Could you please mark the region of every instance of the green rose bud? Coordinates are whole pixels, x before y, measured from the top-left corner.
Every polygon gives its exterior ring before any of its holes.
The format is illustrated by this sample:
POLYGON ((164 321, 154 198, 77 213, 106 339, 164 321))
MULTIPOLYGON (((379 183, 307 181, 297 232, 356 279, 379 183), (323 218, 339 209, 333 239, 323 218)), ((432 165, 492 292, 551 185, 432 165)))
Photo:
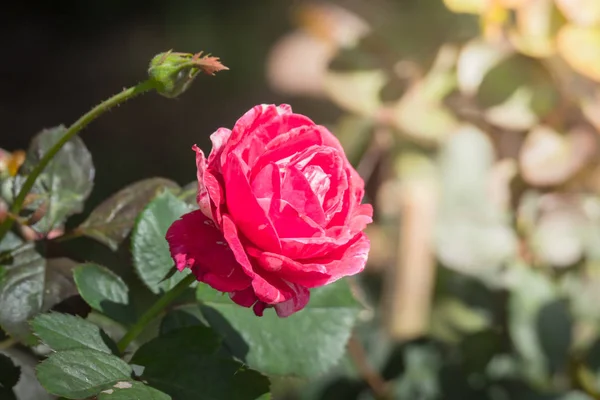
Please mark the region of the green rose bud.
POLYGON ((220 62, 218 57, 202 56, 202 52, 195 54, 168 51, 157 55, 151 60, 148 72, 151 79, 155 81, 157 88, 157 92, 168 98, 173 98, 178 96, 187 90, 200 71, 202 71, 209 75, 214 75, 216 72, 229 69, 220 62))

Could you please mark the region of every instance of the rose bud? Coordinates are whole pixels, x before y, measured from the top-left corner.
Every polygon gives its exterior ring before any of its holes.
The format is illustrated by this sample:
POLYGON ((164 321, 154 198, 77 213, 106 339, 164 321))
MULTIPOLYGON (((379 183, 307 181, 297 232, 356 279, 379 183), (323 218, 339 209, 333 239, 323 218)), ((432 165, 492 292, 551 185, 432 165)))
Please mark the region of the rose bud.
POLYGON ((177 97, 187 90, 200 71, 204 71, 207 75, 214 75, 216 72, 229 69, 220 62, 218 57, 202 56, 202 52, 196 54, 184 53, 179 53, 170 51, 156 55, 151 61, 148 71, 149 76, 157 84, 156 91, 165 97, 172 98, 177 97))

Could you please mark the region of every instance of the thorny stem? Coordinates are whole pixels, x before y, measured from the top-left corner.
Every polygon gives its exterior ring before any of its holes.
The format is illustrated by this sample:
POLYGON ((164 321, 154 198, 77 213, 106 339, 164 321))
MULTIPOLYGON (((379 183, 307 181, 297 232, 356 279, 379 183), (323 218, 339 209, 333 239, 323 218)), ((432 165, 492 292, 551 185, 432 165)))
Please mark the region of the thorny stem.
POLYGON ((26 197, 32 188, 36 180, 53 158, 62 148, 69 141, 94 120, 115 106, 120 104, 138 95, 156 88, 156 81, 149 79, 133 87, 128 88, 99 104, 72 124, 58 142, 56 143, 45 153, 40 161, 28 176, 12 205, 9 214, 0 226, 0 242, 10 229, 15 221, 13 217, 19 215, 22 209, 26 197))
POLYGON ((192 283, 196 281, 196 277, 191 273, 190 273, 171 289, 163 294, 139 319, 127 332, 120 340, 117 345, 119 352, 122 353, 126 350, 128 346, 146 327, 156 317, 172 302, 184 292, 192 283))

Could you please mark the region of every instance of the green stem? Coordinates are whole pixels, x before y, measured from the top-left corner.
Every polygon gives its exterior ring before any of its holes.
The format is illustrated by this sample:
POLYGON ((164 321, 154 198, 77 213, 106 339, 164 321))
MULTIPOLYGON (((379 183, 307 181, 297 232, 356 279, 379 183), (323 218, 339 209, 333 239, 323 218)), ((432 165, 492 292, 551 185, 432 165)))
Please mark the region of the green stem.
POLYGON ((196 281, 196 278, 191 272, 175 286, 160 297, 139 319, 128 331, 118 343, 117 347, 120 352, 123 353, 131 342, 145 329, 148 324, 162 312, 165 308, 185 291, 192 283, 196 281))
MULTIPOLYGON (((120 104, 142 93, 152 90, 156 88, 156 84, 154 80, 147 80, 133 87, 128 88, 99 104, 72 124, 58 142, 56 143, 45 153, 40 161, 28 176, 12 205, 9 213, 13 215, 18 215, 21 211, 26 197, 32 188, 36 180, 56 154, 61 150, 63 146, 89 124, 101 115, 115 106, 120 104)), ((11 228, 14 222, 13 218, 8 215, 0 226, 0 242, 11 228)))

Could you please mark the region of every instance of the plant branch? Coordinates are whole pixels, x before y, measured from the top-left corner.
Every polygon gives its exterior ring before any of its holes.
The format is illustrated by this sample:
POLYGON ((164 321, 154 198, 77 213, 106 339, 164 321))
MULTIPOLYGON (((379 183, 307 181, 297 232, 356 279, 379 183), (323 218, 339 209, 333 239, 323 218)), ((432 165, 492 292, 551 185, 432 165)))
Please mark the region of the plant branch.
POLYGON ((120 104, 138 95, 156 88, 156 82, 150 79, 130 88, 126 89, 101 103, 85 114, 69 127, 65 133, 58 142, 53 145, 43 156, 38 164, 34 167, 21 188, 11 207, 9 214, 0 226, 0 242, 13 225, 15 219, 10 216, 17 216, 21 212, 26 197, 32 188, 36 180, 53 158, 62 148, 69 141, 94 120, 115 106, 120 104))
POLYGON ((196 281, 196 278, 191 272, 175 286, 160 297, 139 319, 127 332, 119 342, 117 346, 120 353, 123 353, 131 342, 136 338, 137 338, 150 322, 156 318, 171 303, 185 291, 192 283, 196 281))
POLYGON ((4 340, 5 341, 0 342, 0 351, 9 349, 11 347, 17 343, 18 341, 14 338, 10 337, 4 340))
POLYGON ((348 353, 354 364, 357 368, 361 377, 364 379, 377 399, 382 400, 390 400, 391 398, 388 392, 386 383, 379 373, 369 363, 364 347, 356 337, 352 335, 348 343, 348 353))

